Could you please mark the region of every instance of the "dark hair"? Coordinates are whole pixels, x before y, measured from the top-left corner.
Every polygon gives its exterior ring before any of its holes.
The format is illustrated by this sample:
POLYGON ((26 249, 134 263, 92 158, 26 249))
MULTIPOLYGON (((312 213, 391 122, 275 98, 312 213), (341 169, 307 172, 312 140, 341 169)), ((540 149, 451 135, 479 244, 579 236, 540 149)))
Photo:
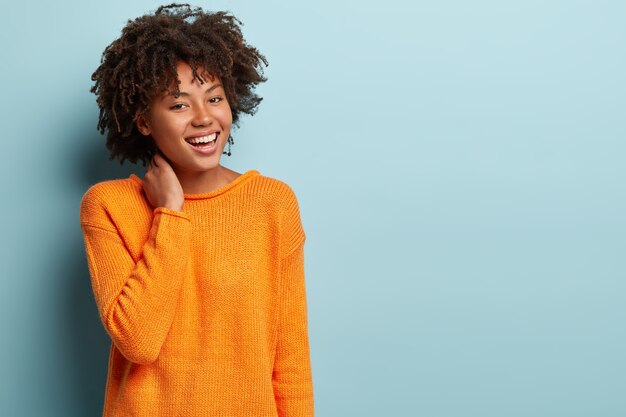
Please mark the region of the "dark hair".
POLYGON ((159 7, 153 15, 145 15, 128 22, 119 38, 112 42, 103 52, 100 65, 92 75, 92 79, 95 83, 90 91, 97 95, 97 103, 100 109, 98 128, 103 135, 107 131, 106 143, 111 159, 128 160, 135 164, 139 159, 145 165, 157 149, 153 140, 142 135, 136 128, 135 119, 147 110, 151 99, 157 94, 165 92, 173 85, 178 89, 179 80, 176 71, 177 62, 184 61, 192 68, 194 77, 201 82, 205 81, 197 71, 200 67, 213 76, 217 76, 221 79, 232 114, 233 124, 238 125, 240 112, 253 115, 262 99, 254 92, 255 86, 266 80, 263 74, 263 67, 267 65, 267 60, 259 51, 245 42, 240 29, 241 22, 227 12, 205 12, 200 8, 193 8, 186 4, 172 4, 159 7))

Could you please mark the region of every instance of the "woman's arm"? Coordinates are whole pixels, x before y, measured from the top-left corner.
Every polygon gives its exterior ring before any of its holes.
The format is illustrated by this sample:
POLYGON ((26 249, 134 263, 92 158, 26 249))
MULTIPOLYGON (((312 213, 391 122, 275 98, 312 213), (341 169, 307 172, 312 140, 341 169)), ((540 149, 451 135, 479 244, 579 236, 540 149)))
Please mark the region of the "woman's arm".
POLYGON ((279 417, 310 417, 314 416, 313 389, 307 326, 307 308, 305 290, 304 267, 304 241, 294 252, 281 261, 281 277, 283 284, 281 309, 279 322, 276 354, 273 375, 273 384, 278 413, 279 417))
MULTIPOLYGON (((147 240, 143 245, 141 257, 137 262, 132 258, 116 227, 111 221, 101 197, 94 191, 86 193, 81 206, 81 221, 94 293, 99 312, 105 328, 120 351, 128 360, 138 363, 151 363, 157 358, 172 323, 190 254, 190 221, 182 211, 184 200, 183 190, 173 170, 164 158, 157 154, 151 162, 144 178, 143 186, 146 197, 155 209, 151 227, 147 240)), ((114 195, 114 205, 125 197, 114 195)))
POLYGON ((314 413, 313 389, 308 336, 307 311, 304 265, 304 247, 306 238, 301 222, 298 203, 295 194, 287 186, 280 198, 284 205, 281 220, 280 268, 279 313, 277 342, 273 375, 273 385, 278 414, 281 417, 312 417, 314 413))
POLYGON ((104 326, 116 346, 127 359, 133 362, 146 364, 155 361, 172 323, 184 277, 186 273, 190 251, 189 238, 191 225, 189 219, 181 213, 158 207, 155 211, 149 236, 143 247, 143 253, 138 262, 134 262, 119 234, 114 230, 83 221, 83 230, 87 257, 95 299, 104 326))

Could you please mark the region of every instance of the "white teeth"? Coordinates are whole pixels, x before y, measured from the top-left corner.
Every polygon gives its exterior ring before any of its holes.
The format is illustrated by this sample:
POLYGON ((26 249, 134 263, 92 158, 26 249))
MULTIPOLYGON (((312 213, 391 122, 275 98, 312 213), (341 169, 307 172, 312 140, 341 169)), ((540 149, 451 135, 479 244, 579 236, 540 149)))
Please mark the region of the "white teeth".
POLYGON ((214 141, 217 137, 217 132, 215 132, 207 136, 193 138, 185 139, 188 143, 197 144, 206 143, 214 141))

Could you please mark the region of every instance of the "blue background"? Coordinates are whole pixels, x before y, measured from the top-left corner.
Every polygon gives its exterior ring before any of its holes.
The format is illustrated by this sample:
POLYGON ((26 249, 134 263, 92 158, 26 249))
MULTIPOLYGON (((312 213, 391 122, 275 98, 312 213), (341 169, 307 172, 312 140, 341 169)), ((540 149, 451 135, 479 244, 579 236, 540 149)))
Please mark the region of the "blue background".
MULTIPOLYGON (((625 153, 626 149, 626 3, 622 1, 472 1, 299 2, 269 1, 196 2, 207 10, 229 9, 244 22, 244 35, 269 58, 268 82, 258 89, 265 98, 256 117, 245 118, 235 136, 234 155, 222 162, 238 172, 253 169, 288 182, 298 195, 307 238, 306 263, 311 345, 318 416, 538 417, 626 415, 625 153)), ((9 3, 3 7, 0 50, 1 100, 2 256, 0 416, 93 416, 101 414, 109 343, 98 319, 89 281, 78 220, 79 200, 89 185, 106 178, 127 176, 133 168, 108 161, 103 139, 96 131, 97 111, 89 80, 104 47, 117 37, 126 21, 158 7, 154 1, 73 1, 9 3)))

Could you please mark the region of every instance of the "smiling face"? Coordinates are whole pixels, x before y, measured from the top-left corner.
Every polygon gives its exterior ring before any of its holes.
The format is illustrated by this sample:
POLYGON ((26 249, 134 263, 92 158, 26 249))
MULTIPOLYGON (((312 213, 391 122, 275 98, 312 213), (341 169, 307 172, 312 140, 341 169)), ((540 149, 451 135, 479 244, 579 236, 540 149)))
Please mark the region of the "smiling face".
MULTIPOLYGON (((202 83, 193 77, 193 72, 188 64, 181 62, 177 65, 177 74, 180 81, 179 88, 180 92, 177 96, 171 91, 154 97, 151 101, 148 111, 136 119, 136 126, 143 135, 151 135, 159 149, 169 161, 177 174, 190 175, 202 173, 217 168, 225 145, 229 137, 232 121, 231 110, 225 95, 225 91, 218 77, 212 77, 204 73, 203 77, 206 82, 202 83)), ((201 68, 197 73, 202 74, 201 68)))

